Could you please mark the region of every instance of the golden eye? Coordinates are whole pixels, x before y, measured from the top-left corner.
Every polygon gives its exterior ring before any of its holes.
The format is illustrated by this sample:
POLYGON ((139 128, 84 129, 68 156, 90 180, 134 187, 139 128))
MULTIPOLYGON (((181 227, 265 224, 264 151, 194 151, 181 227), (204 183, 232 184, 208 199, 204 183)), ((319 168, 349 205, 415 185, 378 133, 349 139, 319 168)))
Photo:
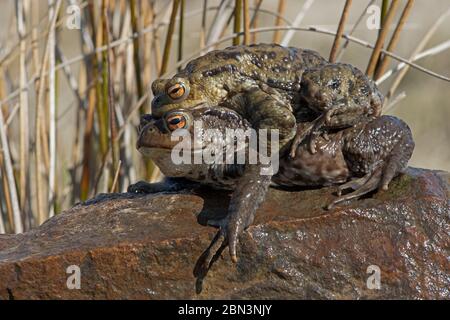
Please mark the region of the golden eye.
POLYGON ((187 120, 185 116, 181 114, 172 114, 174 115, 169 115, 166 120, 167 126, 169 130, 173 131, 177 129, 181 129, 186 127, 187 123, 187 120))
POLYGON ((184 85, 180 83, 178 83, 168 88, 167 93, 171 99, 176 100, 180 99, 181 98, 185 95, 186 90, 184 85))

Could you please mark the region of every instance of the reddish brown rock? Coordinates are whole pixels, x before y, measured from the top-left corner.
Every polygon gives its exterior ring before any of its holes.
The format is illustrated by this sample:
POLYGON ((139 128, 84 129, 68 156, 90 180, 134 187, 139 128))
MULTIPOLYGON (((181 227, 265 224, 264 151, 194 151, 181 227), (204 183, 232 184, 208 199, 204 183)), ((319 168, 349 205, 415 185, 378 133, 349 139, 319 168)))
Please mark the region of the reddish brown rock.
POLYGON ((392 183, 390 190, 330 211, 321 209, 334 197, 332 188, 291 192, 272 189, 267 200, 258 213, 256 221, 240 239, 238 264, 232 265, 226 250, 214 265, 204 281, 202 294, 195 294, 195 279, 192 272, 197 259, 215 234, 215 228, 200 225, 208 216, 224 215, 229 195, 219 191, 198 190, 193 194, 164 194, 141 196, 122 194, 101 196, 86 204, 81 204, 51 219, 37 229, 22 235, 0 235, 0 299, 76 299, 259 298, 315 299, 430 298, 450 298, 450 242, 449 175, 443 172, 415 169, 409 169, 408 174, 401 176, 392 183), (66 283, 68 276, 66 269, 71 265, 79 265, 81 272, 81 289, 68 290, 66 283), (367 267, 377 265, 381 271, 381 286, 380 290, 367 288, 367 267))

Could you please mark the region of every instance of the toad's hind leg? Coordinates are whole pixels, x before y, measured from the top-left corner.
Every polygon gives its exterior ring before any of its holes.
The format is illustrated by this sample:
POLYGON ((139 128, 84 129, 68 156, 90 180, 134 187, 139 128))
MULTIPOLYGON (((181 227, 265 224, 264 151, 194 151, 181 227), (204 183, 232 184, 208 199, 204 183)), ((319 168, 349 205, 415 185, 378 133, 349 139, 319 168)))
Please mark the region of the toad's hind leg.
MULTIPOLYGON (((335 204, 362 196, 377 189, 387 190, 390 183, 395 176, 404 171, 406 167, 414 149, 414 143, 410 129, 405 123, 395 117, 387 116, 383 116, 364 126, 366 131, 347 131, 351 137, 348 146, 349 147, 344 153, 357 151, 362 152, 357 158, 370 162, 370 157, 366 156, 370 154, 374 157, 373 161, 372 168, 364 177, 354 180, 342 185, 338 189, 338 198, 329 205, 328 209, 332 208, 335 204), (341 192, 349 187, 355 191, 341 197, 341 192), (360 145, 372 146, 372 149, 364 151, 359 148, 360 145), (355 136, 355 132, 361 132, 355 136)), ((353 157, 357 156, 353 153, 353 157)))
POLYGON ((346 195, 340 196, 328 205, 326 209, 331 209, 337 204, 349 200, 360 197, 375 190, 379 187, 381 181, 382 173, 382 167, 377 167, 374 171, 359 179, 351 181, 339 187, 340 191, 349 188, 356 190, 346 195))
POLYGON ((340 197, 342 195, 342 191, 346 190, 347 189, 351 189, 356 190, 360 188, 369 180, 372 175, 372 173, 370 173, 360 178, 354 179, 346 183, 339 186, 337 191, 337 195, 340 197))
POLYGON ((366 194, 379 189, 388 190, 388 186, 392 179, 406 168, 407 162, 410 156, 408 153, 399 152, 395 153, 388 159, 387 163, 381 164, 373 170, 361 178, 355 179, 339 186, 337 192, 338 198, 328 205, 326 209, 331 209, 338 203, 360 197, 366 194), (347 189, 353 189, 354 191, 346 195, 342 196, 342 191, 347 189))
POLYGON ((380 188, 384 190, 388 190, 389 183, 391 182, 393 178, 406 169, 409 159, 411 158, 414 147, 414 143, 410 135, 405 135, 403 139, 402 143, 397 144, 392 153, 387 163, 384 168, 383 173, 382 180, 381 178, 380 188))

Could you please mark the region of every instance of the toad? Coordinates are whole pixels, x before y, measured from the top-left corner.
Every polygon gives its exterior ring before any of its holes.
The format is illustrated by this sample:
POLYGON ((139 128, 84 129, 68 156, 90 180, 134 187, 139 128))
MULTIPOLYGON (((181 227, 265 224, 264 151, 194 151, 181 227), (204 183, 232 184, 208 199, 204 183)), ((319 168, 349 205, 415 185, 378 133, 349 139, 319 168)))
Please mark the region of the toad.
POLYGON ((278 129, 280 134, 280 148, 291 142, 291 156, 295 155, 296 146, 308 135, 311 153, 315 152, 315 141, 318 135, 329 129, 348 127, 364 121, 369 121, 380 115, 383 97, 373 82, 356 68, 348 64, 330 63, 316 52, 312 50, 281 46, 276 44, 258 44, 247 46, 234 46, 221 50, 212 51, 189 62, 186 67, 169 79, 159 79, 153 82, 152 89, 154 96, 152 103, 152 115, 157 118, 174 109, 192 109, 204 103, 214 106, 226 107, 235 111, 248 121, 254 129, 278 129), (310 128, 310 132, 304 132, 297 128, 298 113, 316 120, 315 125, 310 128))
MULTIPOLYGON (((342 202, 360 197, 378 189, 387 190, 391 180, 405 169, 414 149, 414 144, 411 132, 406 123, 396 117, 383 115, 369 122, 363 122, 342 130, 329 133, 327 138, 318 135, 315 153, 309 152, 309 145, 306 140, 297 145, 295 157, 290 157, 289 145, 281 149, 279 155, 279 170, 271 174, 261 174, 261 163, 238 162, 238 157, 226 152, 230 146, 236 147, 236 140, 225 131, 241 129, 241 133, 252 128, 251 124, 235 110, 202 104, 194 108, 173 110, 158 118, 148 115, 142 117, 137 147, 141 153, 151 158, 166 176, 166 180, 158 183, 149 183, 142 181, 130 186, 128 191, 148 193, 180 190, 190 183, 200 183, 216 188, 233 190, 228 210, 228 215, 222 221, 211 221, 211 224, 218 226, 219 231, 201 260, 200 270, 207 270, 214 256, 228 245, 232 260, 236 262, 236 247, 239 235, 253 222, 256 211, 264 199, 270 184, 287 187, 296 186, 323 186, 338 185, 337 198, 327 206, 328 209, 342 202), (174 163, 174 154, 178 154, 181 149, 174 151, 179 145, 181 136, 202 139, 200 144, 194 143, 184 144, 191 156, 210 148, 216 157, 222 150, 225 157, 221 161, 196 163, 192 160, 181 163, 174 163), (197 131, 194 125, 200 121, 203 129, 212 129, 222 134, 222 138, 204 139, 204 131, 197 131), (341 192, 348 189, 353 190, 345 195, 341 192)), ((244 144, 231 149, 237 152, 244 149, 248 153, 253 147, 247 138, 244 144)), ((317 124, 313 121, 298 124, 303 132, 317 124)))

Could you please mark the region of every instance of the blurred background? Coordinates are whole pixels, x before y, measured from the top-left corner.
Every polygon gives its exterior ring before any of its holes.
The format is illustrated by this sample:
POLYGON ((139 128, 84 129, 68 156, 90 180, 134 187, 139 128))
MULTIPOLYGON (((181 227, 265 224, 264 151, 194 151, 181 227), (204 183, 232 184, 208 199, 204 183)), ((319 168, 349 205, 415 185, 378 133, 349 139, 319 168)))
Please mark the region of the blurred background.
POLYGON ((401 117, 411 126, 417 146, 410 165, 425 168, 450 170, 450 98, 450 0, 360 0, 356 1, 298 0, 74 0, 0 0, 0 128, 1 137, 0 168, 0 232, 23 232, 42 223, 51 216, 101 192, 125 191, 128 185, 142 179, 155 180, 160 178, 159 171, 135 150, 136 130, 140 113, 150 113, 149 103, 152 97, 149 87, 154 78, 171 76, 189 60, 210 50, 223 48, 233 44, 266 43, 276 42, 285 45, 314 49, 327 58, 355 65, 377 81, 381 90, 388 97, 383 112, 401 117), (397 58, 390 58, 381 52, 382 48, 395 54, 397 58), (334 35, 338 33, 351 36, 351 41, 334 35), (417 64, 410 68, 398 59, 417 64))

